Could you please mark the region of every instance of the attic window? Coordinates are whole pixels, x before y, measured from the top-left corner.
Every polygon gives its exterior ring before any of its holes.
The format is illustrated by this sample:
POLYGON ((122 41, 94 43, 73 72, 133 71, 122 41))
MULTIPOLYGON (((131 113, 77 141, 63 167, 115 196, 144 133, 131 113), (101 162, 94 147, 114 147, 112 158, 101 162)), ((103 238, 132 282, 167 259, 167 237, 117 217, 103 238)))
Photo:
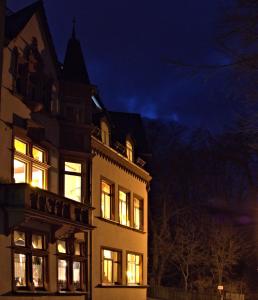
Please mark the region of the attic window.
POLYGON ((127 139, 126 142, 126 155, 128 159, 128 160, 133 161, 133 146, 130 140, 127 139))
POLYGON ((109 146, 110 142, 109 138, 110 134, 109 132, 109 128, 106 122, 105 121, 101 121, 101 141, 105 144, 109 146))

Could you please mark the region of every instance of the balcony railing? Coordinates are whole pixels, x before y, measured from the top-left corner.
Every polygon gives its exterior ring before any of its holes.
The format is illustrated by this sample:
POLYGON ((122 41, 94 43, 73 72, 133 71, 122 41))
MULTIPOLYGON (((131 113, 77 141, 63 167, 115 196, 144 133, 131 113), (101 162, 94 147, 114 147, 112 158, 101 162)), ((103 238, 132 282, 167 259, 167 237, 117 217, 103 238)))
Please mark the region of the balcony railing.
POLYGON ((0 205, 9 210, 15 209, 15 211, 24 210, 27 215, 33 215, 37 218, 42 218, 49 223, 62 223, 81 227, 79 228, 90 227, 90 218, 89 218, 91 207, 86 204, 74 201, 69 199, 42 189, 31 187, 30 185, 21 183, 22 184, 0 184, 0 205))

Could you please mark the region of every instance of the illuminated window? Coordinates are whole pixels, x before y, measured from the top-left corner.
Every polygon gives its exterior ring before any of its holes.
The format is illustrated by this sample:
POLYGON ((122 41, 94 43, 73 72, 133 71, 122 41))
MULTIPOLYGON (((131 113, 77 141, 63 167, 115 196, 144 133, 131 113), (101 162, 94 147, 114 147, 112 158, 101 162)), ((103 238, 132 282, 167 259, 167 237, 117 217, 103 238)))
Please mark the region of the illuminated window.
POLYGON ((84 270, 87 268, 85 267, 86 261, 86 255, 84 251, 81 251, 82 247, 82 242, 77 240, 72 237, 65 240, 58 240, 57 243, 58 267, 58 290, 67 290, 70 288, 73 290, 84 290, 83 282, 85 282, 84 270))
POLYGON ((129 193, 126 193, 120 190, 119 193, 119 220, 120 224, 130 226, 129 213, 129 193))
POLYGON ((102 180, 101 183, 101 211, 102 217, 108 219, 112 219, 112 197, 112 185, 108 184, 106 181, 102 180))
POLYGON ((134 205, 133 209, 134 213, 134 228, 137 229, 142 230, 143 228, 143 200, 137 199, 139 198, 134 198, 134 205))
POLYGON ((14 256, 14 279, 16 287, 25 287, 27 286, 26 275, 26 255, 24 254, 15 253, 14 256))
POLYGON ((45 152, 35 147, 28 143, 23 142, 19 139, 15 138, 14 143, 15 153, 13 163, 13 176, 16 183, 30 183, 32 186, 44 189, 46 188, 46 177, 47 167, 44 163, 45 152), (32 150, 32 156, 28 155, 32 150))
POLYGON ((43 278, 43 257, 37 256, 32 256, 32 271, 33 283, 36 288, 39 287, 37 288, 43 287, 44 283, 43 278))
POLYGON ((132 143, 128 140, 126 140, 126 155, 128 159, 128 160, 133 161, 133 147, 132 143))
POLYGON ((80 289, 81 287, 81 263, 77 261, 74 261, 73 264, 73 284, 75 288, 76 289, 80 289))
POLYGON ((81 202, 81 194, 82 182, 81 165, 80 163, 66 162, 65 163, 64 186, 64 196, 71 199, 76 201, 81 202))
POLYGON ((17 159, 14 159, 14 175, 15 183, 23 183, 27 182, 27 165, 26 163, 21 161, 17 159))
POLYGON ((13 246, 14 252, 13 256, 14 264, 14 280, 16 288, 28 288, 32 283, 35 288, 44 288, 44 284, 45 276, 44 269, 48 267, 45 264, 45 257, 47 256, 47 252, 44 246, 44 235, 36 234, 31 234, 30 232, 26 232, 15 230, 13 233, 13 246))
POLYGON ((134 254, 127 254, 127 283, 130 284, 135 284, 140 285, 142 282, 142 255, 134 254))
POLYGON ((66 241, 62 240, 58 240, 57 243, 57 249, 59 253, 66 253, 66 241))
POLYGON ((14 147, 17 152, 21 153, 26 155, 27 153, 27 143, 23 142, 20 140, 15 138, 14 141, 14 147))
POLYGON ((33 158, 41 162, 45 161, 44 160, 44 152, 40 150, 37 148, 33 147, 32 150, 32 152, 33 158))
POLYGON ((67 289, 67 281, 68 265, 67 261, 63 259, 58 259, 58 286, 60 290, 64 290, 67 289))
POLYGON ((109 128, 106 122, 105 121, 101 121, 101 140, 104 144, 108 145, 110 144, 109 135, 109 128))
POLYGON ((121 282, 121 254, 120 252, 104 249, 102 251, 102 283, 105 284, 120 284, 121 282))

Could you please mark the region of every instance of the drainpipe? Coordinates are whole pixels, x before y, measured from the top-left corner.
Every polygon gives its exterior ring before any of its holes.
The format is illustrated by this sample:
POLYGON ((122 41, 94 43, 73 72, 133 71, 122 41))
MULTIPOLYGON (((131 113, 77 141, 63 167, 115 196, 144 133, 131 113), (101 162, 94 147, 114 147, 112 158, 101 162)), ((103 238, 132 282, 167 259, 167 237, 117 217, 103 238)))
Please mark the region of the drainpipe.
POLYGON ((5 19, 5 10, 6 0, 0 0, 0 114, 1 112, 1 104, 2 86, 2 80, 3 62, 3 51, 4 43, 5 19))

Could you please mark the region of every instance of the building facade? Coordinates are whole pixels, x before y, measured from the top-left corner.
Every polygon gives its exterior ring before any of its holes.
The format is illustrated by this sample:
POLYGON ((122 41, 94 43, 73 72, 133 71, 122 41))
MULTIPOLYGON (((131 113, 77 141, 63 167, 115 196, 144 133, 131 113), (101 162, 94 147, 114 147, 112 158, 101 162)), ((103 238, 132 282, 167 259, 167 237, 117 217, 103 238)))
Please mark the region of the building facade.
POLYGON ((149 152, 140 116, 135 114, 108 112, 99 97, 96 86, 90 82, 81 47, 74 28, 67 45, 65 59, 62 64, 58 62, 42 1, 39 1, 17 12, 6 12, 5 23, 5 32, 1 47, 3 54, 0 112, 0 300, 7 296, 13 298, 20 297, 28 299, 36 296, 56 298, 62 296, 85 299, 146 299, 147 277, 147 243, 148 191, 151 177, 144 167, 149 152))

